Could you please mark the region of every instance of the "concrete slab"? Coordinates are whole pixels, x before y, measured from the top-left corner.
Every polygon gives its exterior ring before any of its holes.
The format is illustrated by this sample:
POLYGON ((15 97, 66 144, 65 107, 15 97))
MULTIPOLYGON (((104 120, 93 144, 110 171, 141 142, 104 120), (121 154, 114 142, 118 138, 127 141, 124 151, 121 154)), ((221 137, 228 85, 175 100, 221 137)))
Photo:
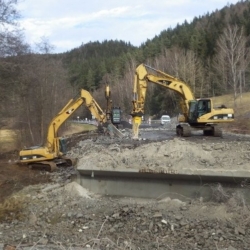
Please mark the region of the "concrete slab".
POLYGON ((208 169, 204 171, 204 169, 184 169, 176 173, 156 173, 158 172, 148 170, 126 169, 104 170, 96 168, 88 169, 77 168, 80 174, 77 181, 78 183, 92 192, 103 195, 132 197, 149 198, 157 199, 166 197, 175 198, 186 201, 192 199, 196 199, 202 197, 204 201, 213 199, 214 194, 222 189, 218 186, 222 187, 223 192, 228 193, 241 192, 247 203, 250 203, 250 195, 249 191, 250 181, 247 180, 250 178, 250 171, 242 170, 239 171, 233 170, 208 169))
POLYGON ((250 178, 250 170, 237 170, 215 169, 191 169, 185 168, 177 171, 173 170, 165 171, 157 171, 145 168, 139 169, 141 170, 135 169, 102 169, 94 167, 90 169, 81 168, 81 166, 77 167, 78 172, 82 175, 94 177, 94 176, 127 177, 147 178, 158 179, 193 179, 202 178, 203 180, 224 181, 229 180, 227 181, 232 181, 235 179, 240 179, 244 180, 250 178))

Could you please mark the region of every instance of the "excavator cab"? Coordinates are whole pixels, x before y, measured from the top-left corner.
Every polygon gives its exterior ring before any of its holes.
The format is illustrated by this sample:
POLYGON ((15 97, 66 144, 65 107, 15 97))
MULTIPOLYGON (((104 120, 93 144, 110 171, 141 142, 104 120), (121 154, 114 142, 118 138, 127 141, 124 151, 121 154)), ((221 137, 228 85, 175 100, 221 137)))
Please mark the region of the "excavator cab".
POLYGON ((122 123, 121 122, 121 111, 120 107, 113 107, 111 113, 111 120, 114 125, 122 123))
POLYGON ((200 99, 196 100, 193 100, 189 102, 189 107, 188 122, 193 123, 197 122, 197 119, 201 116, 211 112, 211 100, 209 99, 200 99))
POLYGON ((107 102, 107 107, 106 112, 107 120, 112 122, 111 123, 117 128, 119 128, 120 125, 121 127, 121 109, 120 107, 112 106, 112 102, 113 103, 111 99, 111 92, 108 85, 107 84, 105 91, 105 95, 107 102))
POLYGON ((66 139, 64 138, 59 138, 59 149, 62 154, 66 154, 67 150, 66 139))

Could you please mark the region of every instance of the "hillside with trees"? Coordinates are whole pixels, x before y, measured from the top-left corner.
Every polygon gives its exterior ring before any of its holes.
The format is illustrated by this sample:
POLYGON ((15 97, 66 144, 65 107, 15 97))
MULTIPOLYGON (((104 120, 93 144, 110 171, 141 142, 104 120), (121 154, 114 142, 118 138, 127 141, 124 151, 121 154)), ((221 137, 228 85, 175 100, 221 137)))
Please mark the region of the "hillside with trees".
MULTIPOLYGON (((22 31, 18 30, 18 15, 16 8, 17 0, 9 0, 0 2, 0 97, 1 128, 11 128, 18 129, 22 146, 41 144, 46 135, 49 121, 67 103, 69 99, 78 95, 81 88, 90 91, 101 106, 105 107, 104 87, 108 83, 111 87, 113 103, 121 107, 124 115, 127 119, 132 108, 132 88, 135 68, 139 63, 144 63, 177 77, 188 83, 197 97, 211 97, 228 94, 232 95, 236 106, 242 93, 250 91, 250 56, 249 52, 250 40, 250 1, 240 1, 236 4, 226 6, 222 9, 196 17, 190 23, 185 21, 174 28, 168 27, 152 39, 146 41, 138 47, 122 41, 115 40, 99 42, 95 41, 85 44, 61 54, 53 54, 53 47, 47 40, 42 38, 35 51, 29 45, 24 42, 22 31), (8 31, 6 24, 13 26, 8 31)), ((178 98, 174 93, 152 85, 149 89, 147 96, 146 111, 148 115, 157 117, 166 112, 171 115, 179 113, 178 98)), ((79 111, 81 116, 89 116, 88 112, 84 107, 79 111)))

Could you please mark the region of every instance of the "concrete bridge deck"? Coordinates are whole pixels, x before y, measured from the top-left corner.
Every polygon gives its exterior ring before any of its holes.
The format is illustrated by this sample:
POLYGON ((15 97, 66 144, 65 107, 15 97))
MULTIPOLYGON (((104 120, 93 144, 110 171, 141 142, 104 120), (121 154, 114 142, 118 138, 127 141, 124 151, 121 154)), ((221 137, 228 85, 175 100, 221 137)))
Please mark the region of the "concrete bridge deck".
POLYGON ((84 169, 78 166, 78 171, 80 174, 77 179, 78 183, 90 190, 89 191, 103 195, 132 197, 151 198, 159 199, 164 197, 177 198, 182 200, 198 198, 202 197, 205 200, 211 200, 215 194, 223 189, 224 195, 225 195, 235 192, 241 192, 247 202, 250 202, 250 171, 244 170, 235 171, 237 170, 203 169, 195 169, 197 170, 184 169, 177 172, 173 171, 169 172, 155 172, 148 169, 143 169, 139 170, 135 169, 119 169, 115 170, 111 169, 105 170, 96 168, 88 169, 84 169), (219 186, 223 188, 219 190, 219 186))

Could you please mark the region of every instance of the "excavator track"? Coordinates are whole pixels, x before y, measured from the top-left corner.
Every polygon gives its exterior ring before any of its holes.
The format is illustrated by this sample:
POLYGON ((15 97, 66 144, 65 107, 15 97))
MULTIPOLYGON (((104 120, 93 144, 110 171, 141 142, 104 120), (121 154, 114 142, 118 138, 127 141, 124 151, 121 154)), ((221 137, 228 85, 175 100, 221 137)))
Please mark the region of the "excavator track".
POLYGON ((216 125, 213 126, 212 125, 210 129, 204 129, 203 131, 203 135, 207 136, 222 137, 222 132, 221 128, 216 125))
POLYGON ((75 166, 77 162, 77 159, 63 158, 59 158, 52 161, 44 161, 32 163, 31 163, 27 166, 31 169, 38 170, 42 170, 46 171, 51 172, 57 171, 59 167, 68 167, 75 166))
POLYGON ((189 126, 183 126, 183 137, 187 137, 191 136, 191 130, 189 126))
POLYGON ((188 125, 184 125, 182 126, 177 126, 176 130, 176 134, 181 137, 187 137, 191 136, 191 129, 188 125))
POLYGON ((222 132, 221 128, 217 127, 219 126, 214 126, 213 129, 213 136, 218 137, 222 137, 222 132))
POLYGON ((41 162, 37 162, 28 164, 28 166, 30 169, 37 170, 42 170, 50 172, 56 171, 58 168, 56 163, 52 161, 45 161, 41 162))

